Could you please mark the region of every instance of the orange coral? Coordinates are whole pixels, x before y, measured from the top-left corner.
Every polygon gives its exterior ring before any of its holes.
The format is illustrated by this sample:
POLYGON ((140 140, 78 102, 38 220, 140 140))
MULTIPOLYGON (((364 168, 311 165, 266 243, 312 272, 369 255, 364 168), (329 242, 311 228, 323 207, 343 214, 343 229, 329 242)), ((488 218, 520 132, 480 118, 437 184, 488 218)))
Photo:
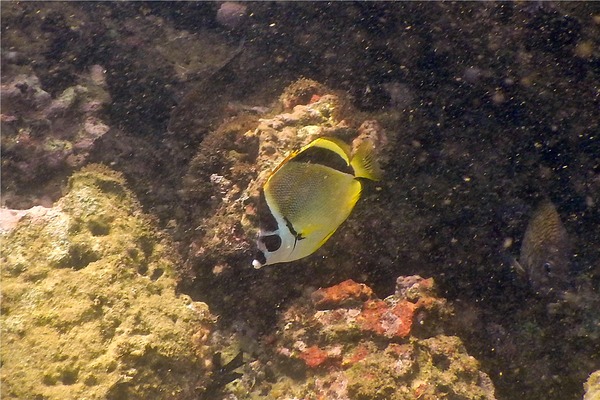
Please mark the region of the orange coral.
POLYGON ((342 365, 346 366, 350 366, 364 359, 368 356, 370 352, 368 348, 364 345, 358 345, 354 350, 348 357, 343 359, 342 365))
POLYGON ((361 313, 357 318, 357 322, 362 329, 374 332, 378 334, 383 334, 384 330, 380 322, 383 315, 388 309, 387 305, 384 301, 380 300, 368 300, 363 306, 361 313))
POLYGON ((331 309, 362 302, 373 297, 373 292, 369 287, 364 284, 360 284, 350 279, 328 288, 320 289, 312 293, 311 298, 316 309, 331 309))
POLYGON ((319 101, 322 96, 318 94, 313 94, 309 102, 309 104, 314 103, 318 101, 319 101))
POLYGON ((411 330, 413 317, 414 313, 418 306, 408 301, 401 301, 397 304, 396 304, 392 310, 392 313, 398 318, 396 322, 396 328, 392 335, 399 337, 405 337, 409 335, 411 330))
POLYGON ((300 354, 300 358, 305 362, 307 366, 311 368, 315 368, 321 365, 329 359, 328 353, 317 346, 314 345, 307 348, 300 354))
POLYGON ((401 301, 391 308, 386 302, 379 300, 368 300, 364 305, 360 315, 357 318, 357 322, 363 330, 368 330, 387 337, 397 337, 402 338, 409 335, 412 325, 412 321, 414 313, 417 308, 416 304, 406 301, 401 301))

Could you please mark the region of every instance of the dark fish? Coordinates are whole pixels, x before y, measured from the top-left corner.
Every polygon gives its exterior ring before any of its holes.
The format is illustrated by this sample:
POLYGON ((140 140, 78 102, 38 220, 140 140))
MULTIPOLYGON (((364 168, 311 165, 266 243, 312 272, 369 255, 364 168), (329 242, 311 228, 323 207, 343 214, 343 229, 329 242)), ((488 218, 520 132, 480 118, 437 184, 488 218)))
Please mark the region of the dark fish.
POLYGON ((568 236, 555 207, 550 200, 543 200, 532 215, 526 230, 522 244, 519 262, 520 268, 526 274, 533 289, 538 293, 547 295, 565 289, 568 284, 568 280, 570 268, 571 247, 568 236))
POLYGON ((217 398, 220 394, 222 390, 226 385, 242 376, 240 372, 235 372, 235 370, 244 364, 243 353, 239 352, 231 361, 224 365, 222 364, 221 353, 215 353, 213 356, 213 363, 215 367, 215 370, 212 375, 212 381, 207 386, 205 390, 198 399, 201 400, 211 400, 217 398))

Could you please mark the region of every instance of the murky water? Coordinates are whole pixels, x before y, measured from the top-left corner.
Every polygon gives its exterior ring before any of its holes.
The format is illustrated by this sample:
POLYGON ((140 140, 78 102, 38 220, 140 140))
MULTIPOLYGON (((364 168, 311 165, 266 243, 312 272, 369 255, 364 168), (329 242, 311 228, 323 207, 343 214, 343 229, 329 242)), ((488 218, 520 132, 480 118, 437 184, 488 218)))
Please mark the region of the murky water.
MULTIPOLYGON (((452 387, 430 388, 427 380, 457 365, 489 376, 498 399, 580 399, 589 373, 600 369, 600 257, 599 168, 600 12, 594 3, 369 3, 14 2, 2 4, 2 231, 8 245, 3 251, 2 396, 8 398, 63 398, 65 392, 93 398, 132 398, 178 392, 181 398, 389 398, 484 397, 490 393, 483 378, 469 397, 452 387), (315 254, 291 263, 253 270, 260 190, 271 171, 291 152, 319 136, 334 136, 350 144, 360 135, 374 140, 385 178, 367 183, 351 215, 315 254), (129 320, 120 331, 113 312, 138 296, 115 292, 115 301, 84 285, 54 292, 62 283, 112 275, 115 264, 148 280, 148 299, 163 290, 186 296, 168 304, 207 304, 217 323, 203 314, 193 340, 199 351, 177 358, 158 345, 154 358, 145 353, 168 328, 144 315, 139 333, 129 320), (567 245, 531 240, 526 253, 561 250, 560 286, 545 278, 541 291, 537 273, 552 274, 552 264, 542 263, 533 275, 516 267, 527 226, 538 205, 546 199, 554 203, 567 245), (409 315, 424 326, 405 337, 386 337, 384 329, 360 322, 358 332, 341 325, 394 314, 398 302, 424 302, 398 292, 397 277, 433 277, 437 289, 426 296, 450 304, 409 315), (37 346, 39 332, 82 340, 76 333, 91 322, 114 334, 92 336, 96 347, 110 349, 122 336, 137 351, 108 353, 117 360, 109 372, 88 371, 79 355, 37 346), (374 294, 316 312, 309 293, 350 279, 366 284, 374 294), (375 386, 388 387, 383 377, 370 386, 356 383, 366 365, 404 365, 394 377, 401 390, 377 393, 375 386), (152 380, 141 365, 127 363, 136 356, 189 378, 190 365, 202 365, 193 383, 182 386, 174 374, 152 380), (85 181, 95 189, 80 189, 71 174, 97 162, 124 175, 124 182, 108 173, 85 181), (126 213, 147 215, 145 229, 131 231, 131 246, 111 235, 123 230, 126 213), (60 319, 77 309, 65 299, 51 304, 60 313, 46 314, 45 304, 68 294, 92 301, 80 318, 60 319), (411 364, 398 361, 432 356, 428 376, 410 376, 411 364), (104 195, 118 202, 128 190, 140 201, 118 206, 113 217, 104 195), (480 363, 467 367, 460 361, 466 352, 480 363), (37 235, 62 242, 40 247, 37 235), (162 273, 179 283, 162 287, 162 273), (226 364, 242 350, 244 363, 226 364), (330 311, 351 319, 323 319, 330 311), (27 380, 15 372, 27 364, 27 380), (55 250, 68 254, 54 264, 55 250), (440 338, 458 336, 465 351, 453 340, 440 338), (53 226, 57 237, 43 236, 53 226), (126 257, 111 265, 116 253, 126 257)), ((133 277, 116 274, 120 289, 133 277)), ((191 317, 170 310, 172 322, 191 317)), ((190 332, 178 325, 175 343, 190 332)), ((131 285, 145 293, 136 277, 131 285)))

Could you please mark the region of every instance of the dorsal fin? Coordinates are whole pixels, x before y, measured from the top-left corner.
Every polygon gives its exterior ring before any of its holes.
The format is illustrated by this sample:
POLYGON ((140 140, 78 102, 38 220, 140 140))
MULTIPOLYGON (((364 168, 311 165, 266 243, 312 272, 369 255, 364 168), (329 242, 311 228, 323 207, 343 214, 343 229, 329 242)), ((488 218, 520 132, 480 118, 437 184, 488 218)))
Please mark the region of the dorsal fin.
POLYGON ((378 181, 382 179, 383 173, 376 158, 374 147, 371 141, 365 140, 359 145, 354 154, 350 163, 350 164, 354 170, 355 177, 369 179, 374 181, 378 181))
POLYGON ((346 165, 350 166, 350 157, 351 151, 349 146, 344 142, 338 139, 330 137, 320 137, 303 146, 300 150, 294 151, 285 157, 274 170, 271 171, 270 176, 274 175, 276 172, 288 162, 300 155, 307 150, 314 147, 325 149, 331 151, 341 157, 346 164, 346 165))
POLYGON ((344 161, 350 166, 350 157, 351 151, 349 146, 344 142, 338 139, 331 137, 321 137, 306 145, 300 152, 305 150, 310 147, 317 147, 326 149, 331 151, 337 154, 344 159, 344 161))

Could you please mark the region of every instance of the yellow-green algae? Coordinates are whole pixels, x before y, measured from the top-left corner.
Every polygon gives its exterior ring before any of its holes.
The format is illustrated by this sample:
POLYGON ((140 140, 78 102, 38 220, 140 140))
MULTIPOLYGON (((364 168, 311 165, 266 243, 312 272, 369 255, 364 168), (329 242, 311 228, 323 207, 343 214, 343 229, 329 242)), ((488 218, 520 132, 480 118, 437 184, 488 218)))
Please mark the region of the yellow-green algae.
POLYGON ((2 264, 2 339, 1 398, 78 399, 160 398, 192 398, 204 381, 211 355, 207 342, 213 320, 205 304, 191 301, 189 297, 176 294, 174 266, 177 260, 169 251, 168 242, 158 234, 152 220, 143 214, 139 204, 125 185, 122 175, 100 165, 92 165, 73 175, 69 182, 67 194, 42 217, 26 217, 3 239, 2 264))
POLYGON ((366 358, 353 365, 347 372, 349 398, 359 400, 408 400, 416 398, 429 399, 450 399, 455 398, 479 400, 493 399, 493 386, 490 378, 479 370, 479 363, 467 353, 458 337, 439 335, 426 339, 411 338, 410 342, 402 345, 391 344, 383 351, 370 353, 366 358))
POLYGON ((588 379, 584 384, 584 388, 585 392, 583 400, 600 400, 600 370, 591 373, 588 379))

